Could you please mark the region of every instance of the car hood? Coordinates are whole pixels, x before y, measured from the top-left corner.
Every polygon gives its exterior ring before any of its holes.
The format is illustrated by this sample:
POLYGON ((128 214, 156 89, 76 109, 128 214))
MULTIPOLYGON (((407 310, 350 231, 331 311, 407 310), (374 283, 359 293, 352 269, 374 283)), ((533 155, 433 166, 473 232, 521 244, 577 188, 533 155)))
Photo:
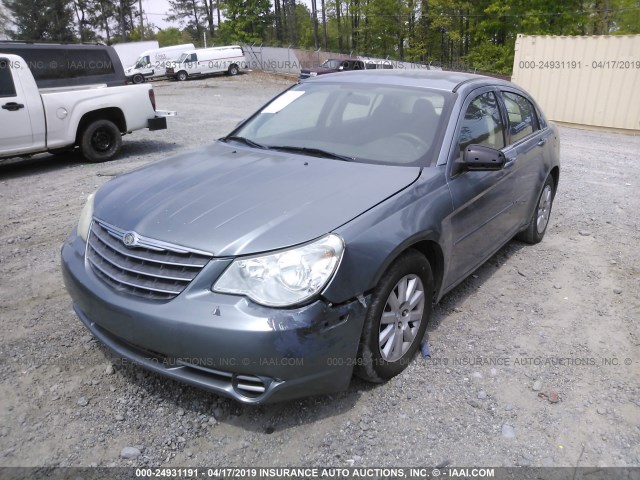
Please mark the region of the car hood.
POLYGON ((105 184, 96 194, 94 216, 99 219, 122 229, 134 231, 143 236, 211 253, 217 256, 233 256, 268 251, 306 242, 334 230, 414 182, 420 173, 420 168, 366 164, 239 147, 218 142, 202 149, 185 153, 123 175, 105 184))

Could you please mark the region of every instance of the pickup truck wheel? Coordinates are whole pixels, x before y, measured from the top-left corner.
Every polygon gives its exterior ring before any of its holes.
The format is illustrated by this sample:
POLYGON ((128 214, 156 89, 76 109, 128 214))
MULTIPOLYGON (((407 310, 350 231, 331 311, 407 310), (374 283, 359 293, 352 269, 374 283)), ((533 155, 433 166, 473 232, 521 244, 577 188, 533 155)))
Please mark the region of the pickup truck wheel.
POLYGON ((82 133, 80 145, 82 153, 85 159, 91 162, 102 162, 110 160, 115 157, 120 150, 122 145, 122 136, 117 126, 109 120, 97 120, 88 125, 82 133))
POLYGON ((142 74, 137 74, 133 76, 132 81, 135 84, 139 84, 144 83, 145 80, 142 74))
POLYGON ((179 71, 176 75, 176 79, 179 81, 183 81, 187 80, 188 76, 187 72, 183 71, 179 71))
POLYGON ((239 73, 239 69, 237 65, 236 64, 232 64, 228 69, 228 73, 230 76, 234 76, 238 74, 239 73))
POLYGON ((371 303, 367 312, 358 351, 358 357, 354 373, 364 380, 375 383, 382 383, 403 371, 414 356, 423 338, 431 312, 434 288, 431 267, 426 258, 417 250, 409 250, 396 260, 385 273, 373 293, 371 303))

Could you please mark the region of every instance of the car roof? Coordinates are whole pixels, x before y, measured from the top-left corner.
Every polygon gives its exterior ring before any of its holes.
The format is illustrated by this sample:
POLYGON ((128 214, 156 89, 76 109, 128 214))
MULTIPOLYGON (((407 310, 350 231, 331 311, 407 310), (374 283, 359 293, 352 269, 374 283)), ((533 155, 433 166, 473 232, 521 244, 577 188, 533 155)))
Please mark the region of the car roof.
POLYGON ((0 48, 6 51, 13 49, 31 49, 35 50, 58 49, 74 49, 72 50, 95 49, 97 48, 110 50, 113 47, 100 43, 65 43, 43 42, 18 41, 8 40, 0 40, 0 48))
POLYGON ((491 77, 467 73, 430 70, 396 68, 385 70, 368 70, 341 72, 336 74, 327 74, 303 81, 334 83, 373 83, 385 85, 390 85, 427 88, 455 92, 463 86, 469 86, 473 88, 495 85, 515 86, 509 82, 491 77))

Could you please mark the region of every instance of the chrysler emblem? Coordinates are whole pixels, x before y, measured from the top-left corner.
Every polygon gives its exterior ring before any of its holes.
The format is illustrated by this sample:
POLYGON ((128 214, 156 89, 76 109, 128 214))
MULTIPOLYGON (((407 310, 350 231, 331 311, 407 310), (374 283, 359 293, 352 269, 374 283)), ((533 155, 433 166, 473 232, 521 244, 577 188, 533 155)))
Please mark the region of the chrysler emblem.
POLYGON ((122 239, 122 243, 123 242, 125 246, 130 247, 136 246, 138 242, 138 238, 136 233, 134 232, 127 232, 123 235, 122 239))

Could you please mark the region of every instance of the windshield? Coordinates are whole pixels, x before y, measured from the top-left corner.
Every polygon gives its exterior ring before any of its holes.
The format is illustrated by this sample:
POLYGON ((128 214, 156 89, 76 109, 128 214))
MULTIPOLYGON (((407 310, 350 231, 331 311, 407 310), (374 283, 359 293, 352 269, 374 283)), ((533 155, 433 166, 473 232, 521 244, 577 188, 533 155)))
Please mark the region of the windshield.
POLYGON ((150 62, 150 57, 148 56, 142 56, 141 58, 140 56, 135 65, 135 68, 143 68, 147 66, 150 62))
POLYGON ((255 147, 289 150, 298 149, 303 152, 320 151, 356 161, 397 165, 428 165, 440 142, 437 133, 441 128, 449 98, 448 93, 418 88, 364 84, 337 84, 308 82, 296 86, 283 93, 231 134, 229 140, 241 138, 245 144, 255 147))
POLYGON ((188 53, 182 53, 178 60, 178 63, 182 63, 186 61, 189 58, 190 54, 188 53))
POLYGON ((322 65, 321 63, 321 67, 333 69, 337 69, 342 61, 335 59, 328 59, 330 60, 326 60, 322 65))

